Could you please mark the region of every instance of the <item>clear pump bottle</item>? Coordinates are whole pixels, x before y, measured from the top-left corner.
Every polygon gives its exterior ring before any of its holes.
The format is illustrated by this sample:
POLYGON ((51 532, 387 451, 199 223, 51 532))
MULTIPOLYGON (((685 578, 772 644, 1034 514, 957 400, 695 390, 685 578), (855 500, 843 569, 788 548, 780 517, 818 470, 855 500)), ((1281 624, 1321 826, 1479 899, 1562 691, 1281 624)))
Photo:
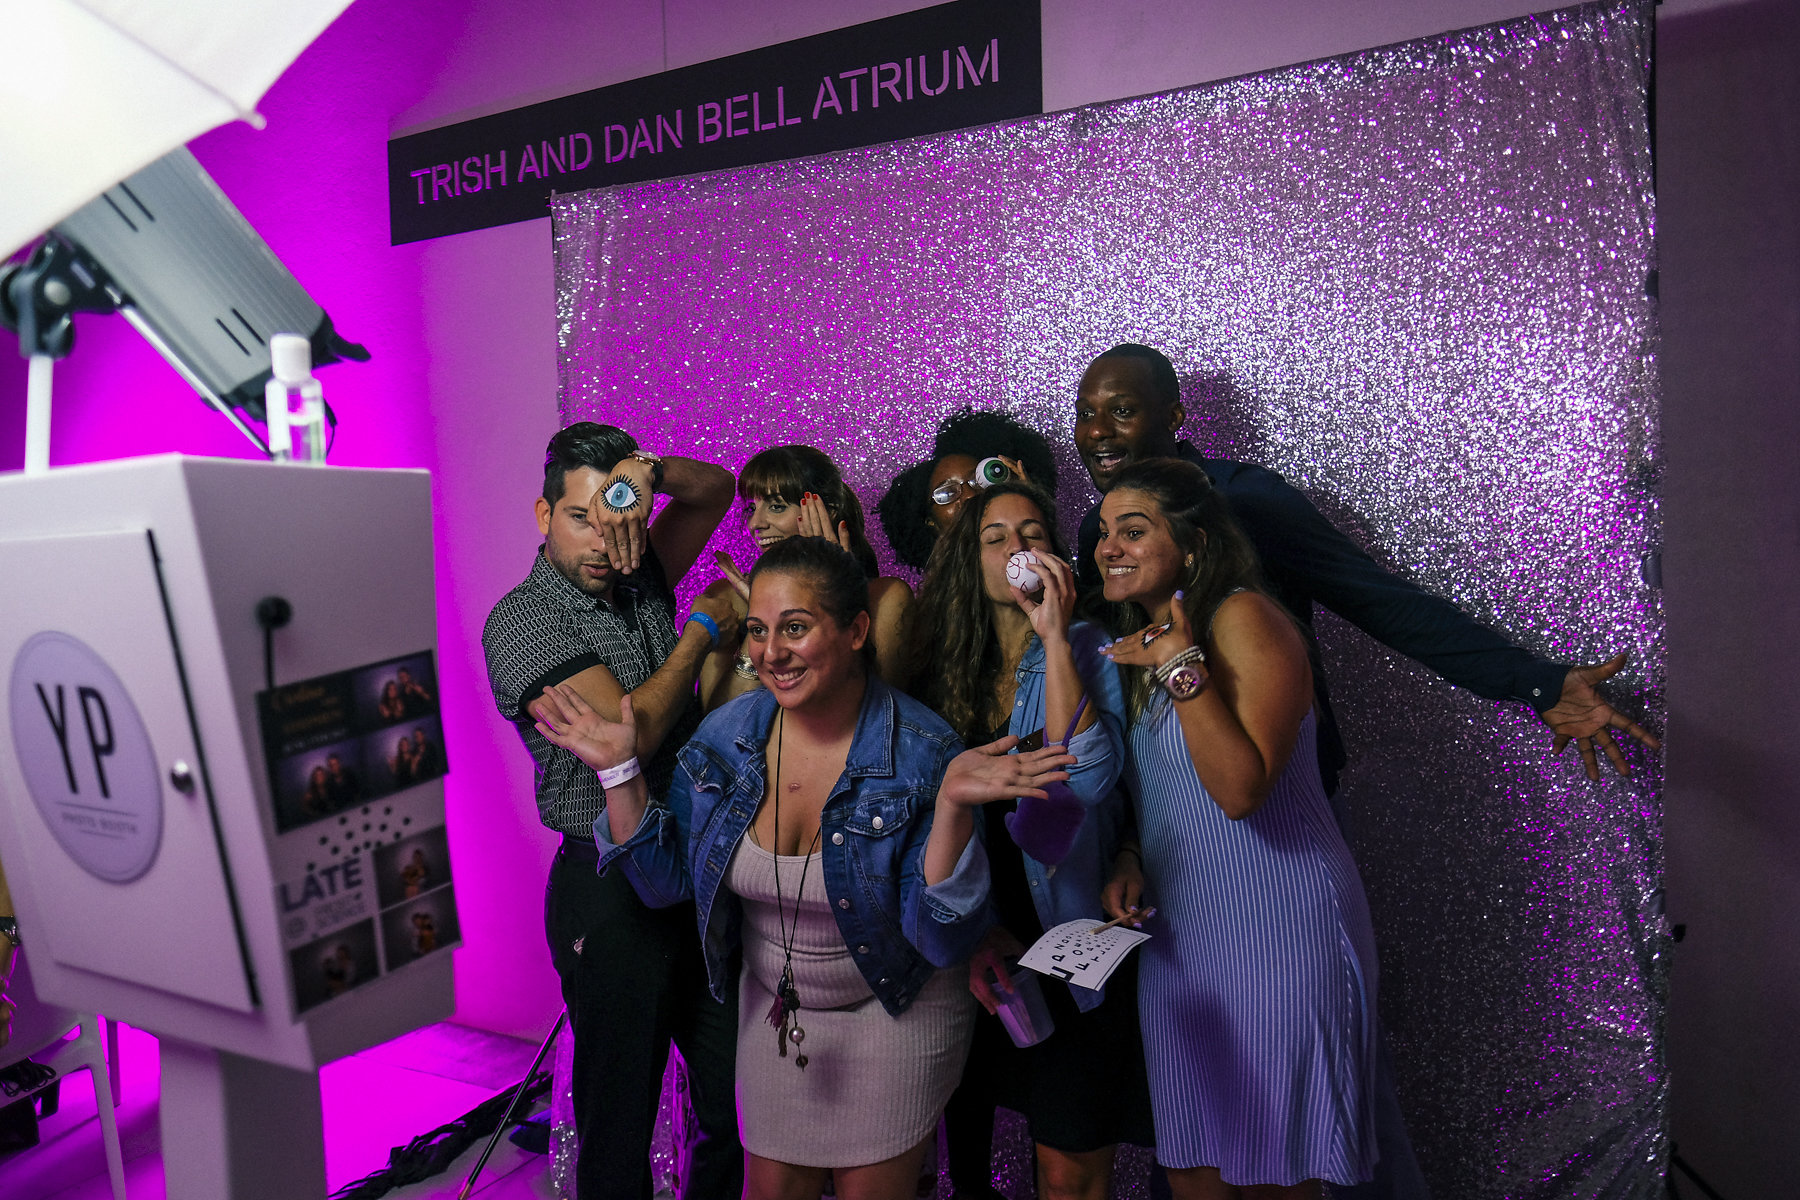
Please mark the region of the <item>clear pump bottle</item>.
POLYGON ((270 341, 273 376, 265 387, 265 405, 270 455, 276 461, 298 461, 313 465, 323 465, 325 461, 325 429, 324 404, 320 384, 311 374, 310 344, 306 338, 292 334, 275 334, 270 341))

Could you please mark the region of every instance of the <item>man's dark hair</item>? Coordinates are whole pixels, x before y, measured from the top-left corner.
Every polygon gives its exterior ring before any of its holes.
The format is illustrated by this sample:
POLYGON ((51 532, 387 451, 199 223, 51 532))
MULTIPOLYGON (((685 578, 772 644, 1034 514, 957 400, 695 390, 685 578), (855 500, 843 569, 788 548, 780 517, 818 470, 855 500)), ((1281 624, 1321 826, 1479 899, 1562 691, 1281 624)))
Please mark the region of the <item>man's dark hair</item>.
POLYGON ((586 466, 604 474, 638 447, 635 438, 618 427, 585 421, 573 424, 561 430, 548 443, 545 455, 543 497, 553 508, 564 496, 566 473, 586 466))
POLYGON ((1153 387, 1159 398, 1171 408, 1179 404, 1181 400, 1179 379, 1171 362, 1163 353, 1149 346, 1133 343, 1123 343, 1115 346, 1098 356, 1095 361, 1112 358, 1126 358, 1140 360, 1148 364, 1153 387))
POLYGON ((937 535, 924 510, 929 503, 929 479, 936 460, 928 459, 907 468, 896 476, 876 505, 877 514, 895 556, 901 563, 919 570, 924 570, 937 535))

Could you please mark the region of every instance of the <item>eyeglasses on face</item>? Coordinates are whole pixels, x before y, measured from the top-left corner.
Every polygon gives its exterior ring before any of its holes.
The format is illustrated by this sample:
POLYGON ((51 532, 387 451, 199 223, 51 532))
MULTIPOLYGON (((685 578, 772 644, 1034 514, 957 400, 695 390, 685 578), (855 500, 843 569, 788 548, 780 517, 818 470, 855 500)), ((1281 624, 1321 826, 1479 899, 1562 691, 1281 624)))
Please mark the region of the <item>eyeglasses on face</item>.
POLYGON ((999 457, 988 457, 979 461, 972 476, 966 479, 954 477, 947 478, 931 492, 931 498, 935 505, 944 506, 957 502, 975 489, 984 489, 1010 480, 1015 477, 1011 468, 999 457))

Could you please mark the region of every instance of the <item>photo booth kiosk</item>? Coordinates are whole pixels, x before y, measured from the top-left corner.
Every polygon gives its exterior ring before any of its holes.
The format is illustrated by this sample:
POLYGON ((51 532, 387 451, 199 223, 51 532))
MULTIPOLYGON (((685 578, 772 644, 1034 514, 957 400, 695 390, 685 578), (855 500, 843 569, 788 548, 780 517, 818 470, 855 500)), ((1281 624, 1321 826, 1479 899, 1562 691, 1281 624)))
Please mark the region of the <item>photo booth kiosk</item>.
POLYGON ((444 745, 437 700, 430 479, 424 471, 342 469, 167 455, 0 478, 0 848, 40 999, 136 1024, 162 1039, 161 1128, 169 1197, 321 1198, 325 1185, 317 1067, 451 1014, 458 925, 444 834, 444 745))

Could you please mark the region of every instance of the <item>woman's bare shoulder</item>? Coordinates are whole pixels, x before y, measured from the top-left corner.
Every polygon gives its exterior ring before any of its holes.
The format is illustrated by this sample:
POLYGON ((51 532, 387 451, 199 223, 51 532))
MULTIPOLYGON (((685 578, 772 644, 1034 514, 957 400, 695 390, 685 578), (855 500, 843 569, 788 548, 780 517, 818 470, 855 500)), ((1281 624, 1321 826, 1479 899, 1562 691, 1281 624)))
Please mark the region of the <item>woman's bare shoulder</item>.
POLYGON ((1295 622, 1277 602, 1263 593, 1245 590, 1231 594, 1221 602, 1212 618, 1210 640, 1219 651, 1228 653, 1232 649, 1258 647, 1296 652, 1304 659, 1307 646, 1295 622))
POLYGON ((870 606, 878 608, 896 602, 904 603, 910 601, 913 596, 912 590, 904 580, 896 577, 881 576, 869 582, 870 606))

